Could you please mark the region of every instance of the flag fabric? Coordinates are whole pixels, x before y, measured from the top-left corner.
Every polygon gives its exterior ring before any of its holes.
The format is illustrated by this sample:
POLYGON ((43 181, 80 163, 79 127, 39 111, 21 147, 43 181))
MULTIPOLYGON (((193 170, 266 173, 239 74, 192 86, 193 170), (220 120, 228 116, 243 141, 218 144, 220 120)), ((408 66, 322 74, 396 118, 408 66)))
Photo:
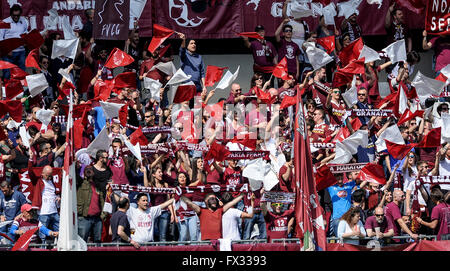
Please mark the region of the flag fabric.
POLYGON ((107 119, 111 119, 119 116, 119 111, 124 105, 125 104, 118 103, 106 102, 100 101, 100 104, 104 112, 105 118, 107 119))
POLYGON ((416 89, 417 95, 419 99, 421 104, 424 104, 426 99, 432 96, 440 96, 440 94, 445 85, 445 82, 444 82, 430 78, 424 75, 419 71, 418 71, 411 84, 416 89))
POLYGON ((187 83, 178 85, 173 99, 173 103, 181 103, 187 101, 188 101, 194 98, 196 93, 196 88, 195 84, 191 81, 187 83))
POLYGON ((400 118, 403 113, 405 112, 408 107, 408 99, 406 95, 404 87, 401 86, 401 84, 398 88, 396 100, 395 99, 394 115, 398 118, 400 118))
POLYGON ((369 47, 365 45, 364 44, 358 59, 365 58, 365 63, 373 62, 379 60, 381 60, 378 52, 369 47))
POLYGON ((53 41, 53 45, 52 50, 51 59, 54 59, 61 56, 64 56, 70 59, 74 60, 75 58, 78 47, 79 39, 74 39, 70 40, 57 40, 53 41))
POLYGON ((141 146, 145 146, 149 144, 148 140, 145 136, 142 131, 142 127, 140 125, 139 128, 133 132, 130 136, 130 141, 132 145, 136 145, 138 142, 141 146))
POLYGON ((422 117, 425 111, 423 110, 416 110, 414 113, 412 112, 407 108, 400 118, 397 124, 400 125, 416 117, 422 117))
POLYGON ((366 165, 361 169, 359 174, 357 178, 363 181, 369 181, 367 182, 377 183, 381 185, 385 185, 386 184, 386 180, 384 170, 382 165, 371 163, 369 163, 366 165))
POLYGON ((121 50, 117 48, 114 48, 112 52, 110 54, 104 66, 105 67, 111 69, 112 69, 129 65, 134 62, 134 58, 128 54, 121 50))
POLYGON ((393 64, 398 62, 401 61, 406 61, 407 57, 406 54, 406 50, 405 41, 404 39, 394 42, 385 48, 381 50, 386 53, 393 64))
POLYGON ((150 97, 148 98, 156 100, 158 102, 160 102, 160 90, 162 86, 162 85, 159 80, 155 80, 147 77, 144 77, 144 88, 149 90, 150 92, 150 97))
POLYGON ((343 93, 342 92, 342 97, 343 99, 346 103, 349 108, 350 108, 355 104, 358 102, 358 98, 356 84, 356 75, 353 75, 353 79, 351 85, 351 87, 343 93))
POLYGON ((365 72, 365 68, 364 64, 365 60, 366 59, 362 58, 357 60, 356 59, 351 61, 350 63, 343 68, 337 70, 339 71, 346 74, 362 74, 365 72))
POLYGON ((17 67, 18 66, 14 64, 6 61, 0 60, 0 69, 9 69, 17 67))
POLYGON ((425 5, 422 0, 395 0, 398 5, 411 11, 417 14, 421 14, 426 6, 425 5))
POLYGON ((70 24, 69 17, 67 16, 61 16, 63 17, 59 20, 62 20, 61 24, 62 26, 64 38, 66 40, 76 39, 78 38, 75 34, 70 24))
POLYGON ((396 159, 399 160, 403 159, 411 150, 413 148, 418 144, 407 144, 409 145, 402 144, 398 144, 385 139, 386 143, 387 150, 390 155, 396 159))
POLYGON ((43 91, 49 87, 48 83, 43 73, 37 73, 39 74, 27 75, 26 78, 31 97, 35 97, 43 91))
POLYGON ((276 96, 272 96, 270 92, 266 92, 257 87, 256 88, 256 95, 259 100, 264 104, 272 104, 275 100, 276 96))
POLYGON ((126 127, 128 120, 128 104, 124 104, 119 110, 118 115, 119 121, 122 126, 122 127, 126 127))
POLYGON ((422 148, 433 148, 440 147, 441 145, 441 127, 437 127, 439 128, 435 128, 429 131, 417 145, 417 147, 422 148))
POLYGON ((347 46, 343 48, 340 52, 338 56, 340 61, 344 67, 348 65, 352 60, 358 59, 364 46, 362 38, 358 38, 358 39, 354 41, 347 46))
POLYGON ((22 93, 23 93, 24 90, 22 85, 20 81, 19 80, 11 79, 6 83, 5 88, 6 99, 8 100, 12 100, 13 99, 22 93))
POLYGON ((114 87, 116 89, 129 88, 133 89, 137 89, 137 84, 136 73, 134 72, 122 72, 115 77, 113 81, 114 87))
POLYGON ((24 40, 21 38, 12 38, 8 39, 5 39, 0 41, 0 57, 3 57, 10 53, 13 50, 25 44, 24 40))
POLYGON ((44 39, 43 37, 37 29, 35 29, 29 32, 30 33, 22 34, 21 36, 25 43, 25 44, 29 50, 34 50, 32 49, 40 48, 43 43, 44 43, 44 39))
POLYGON ((316 39, 318 44, 322 46, 326 51, 327 54, 331 54, 335 49, 335 36, 333 35, 331 36, 319 38, 316 39))
POLYGON ((225 69, 228 69, 228 67, 219 67, 211 65, 208 65, 206 71, 205 81, 205 85, 206 87, 210 87, 220 80, 223 74, 225 69))
POLYGON ((186 75, 182 69, 180 67, 167 83, 166 85, 170 85, 179 84, 184 82, 190 79, 191 77, 191 75, 186 75))
POLYGON ((167 45, 161 49, 160 48, 159 56, 160 58, 164 57, 165 54, 171 46, 171 44, 169 44, 167 45))
POLYGON ((326 165, 324 165, 317 169, 317 170, 314 177, 315 177, 316 188, 318 192, 319 191, 325 189, 335 184, 337 181, 334 175, 331 171, 329 167, 326 165))
POLYGON ((167 38, 169 38, 175 31, 162 26, 157 24, 153 24, 153 36, 149 46, 148 49, 152 54, 167 38))
POLYGON ((14 79, 20 80, 24 80, 28 74, 20 68, 18 67, 14 67, 10 69, 11 78, 14 79))
POLYGON ((334 60, 333 58, 324 51, 320 49, 315 46, 315 43, 311 42, 305 42, 304 44, 306 48, 306 53, 311 64, 314 70, 316 70, 326 65, 334 60))
POLYGON ((273 70, 272 74, 276 77, 284 80, 288 80, 289 78, 287 63, 287 60, 285 56, 275 67, 273 70))
POLYGON ((404 140, 399 129, 397 125, 393 125, 389 127, 382 133, 380 135, 375 143, 376 148, 377 152, 381 152, 387 149, 386 142, 385 144, 385 139, 389 139, 388 140, 397 144, 405 144, 404 140))
POLYGON ((110 141, 111 141, 108 135, 108 131, 105 125, 103 128, 97 136, 90 144, 87 148, 86 151, 91 157, 95 157, 98 150, 108 150, 110 145, 110 141))
POLYGON ((57 244, 57 251, 87 251, 87 244, 78 234, 77 204, 76 195, 76 184, 73 142, 74 135, 73 124, 73 93, 71 90, 69 98, 69 111, 67 121, 66 144, 67 144, 64 155, 64 160, 60 210, 60 217, 59 234, 57 244))
POLYGON ((24 233, 16 242, 12 248, 11 251, 23 251, 28 249, 30 241, 37 230, 39 230, 39 227, 35 227, 35 228, 29 230, 24 233))
POLYGON ((442 123, 441 130, 441 143, 448 142, 450 142, 450 114, 449 114, 445 112, 441 112, 442 123))
POLYGON ((216 89, 225 89, 231 86, 231 85, 236 79, 239 74, 240 66, 238 66, 237 70, 233 74, 229 71, 227 71, 220 81, 216 86, 216 89))
POLYGON ((338 16, 340 17, 343 16, 347 19, 352 15, 356 13, 358 16, 359 14, 358 7, 362 0, 350 0, 348 1, 337 3, 338 12, 338 16))
POLYGON ((139 142, 135 145, 134 145, 129 141, 127 137, 121 134, 120 136, 125 145, 134 156, 140 161, 142 161, 142 156, 139 142))
POLYGON ((10 23, 5 23, 7 22, 0 21, 0 29, 10 29, 10 23))
POLYGON ((251 38, 262 40, 265 39, 256 32, 240 32, 242 33, 237 33, 238 36, 241 36, 251 38))
POLYGON ((0 118, 4 116, 8 113, 9 113, 10 117, 14 119, 16 122, 21 123, 22 121, 22 116, 23 106, 20 100, 4 100, 0 101, 0 118))
POLYGON ((168 61, 170 62, 159 62, 150 69, 149 71, 153 71, 153 70, 157 69, 166 74, 167 75, 171 76, 175 74, 177 71, 175 66, 172 61, 168 61))
POLYGON ((204 109, 214 120, 218 121, 222 120, 224 105, 225 100, 221 100, 223 101, 213 104, 211 104, 205 105, 204 109))
POLYGON ((293 96, 285 95, 281 103, 280 108, 281 109, 283 109, 291 106, 296 104, 297 97, 295 96, 293 96))
POLYGON ((301 250, 326 250, 326 235, 324 223, 323 211, 320 205, 315 183, 314 178, 313 167, 310 149, 310 141, 308 137, 302 102, 298 94, 297 96, 297 110, 295 119, 294 142, 294 157, 296 193, 295 207, 296 229, 297 236, 301 241, 301 250))
POLYGON ((31 50, 27 57, 26 56, 25 65, 26 67, 35 68, 39 70, 41 70, 41 69, 38 63, 39 59, 39 48, 34 48, 36 49, 31 50))
POLYGON ((110 97, 114 84, 113 80, 97 80, 94 86, 94 100, 98 100, 105 101, 110 97))

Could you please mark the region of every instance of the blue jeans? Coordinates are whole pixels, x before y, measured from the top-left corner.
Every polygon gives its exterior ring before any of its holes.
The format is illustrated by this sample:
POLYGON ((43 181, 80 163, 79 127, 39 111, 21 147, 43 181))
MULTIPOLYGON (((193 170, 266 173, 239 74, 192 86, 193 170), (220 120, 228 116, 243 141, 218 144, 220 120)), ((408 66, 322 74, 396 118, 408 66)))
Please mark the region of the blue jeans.
POLYGON ((331 218, 330 221, 330 225, 329 230, 330 232, 330 236, 334 236, 337 237, 338 223, 339 225, 340 218, 336 218, 336 219, 331 218))
MULTIPOLYGON (((40 215, 39 216, 39 221, 46 227, 50 230, 53 231, 59 231, 59 225, 60 217, 58 213, 52 213, 54 214, 40 215)), ((39 236, 43 242, 45 241, 46 237, 43 233, 39 232, 39 236)))
POLYGON ((155 228, 154 239, 157 240, 156 236, 157 237, 159 237, 159 241, 166 241, 166 239, 167 231, 170 220, 170 212, 166 210, 164 211, 162 211, 160 216, 155 219, 155 228))
MULTIPOLYGON (((16 52, 12 52, 12 56, 10 57, 7 56, 3 58, 5 62, 6 61, 12 63, 16 65, 24 71, 25 71, 26 67, 25 66, 26 53, 24 49, 23 51, 16 52)), ((3 78, 5 78, 9 79, 10 77, 10 70, 8 69, 4 70, 3 71, 3 78)))
MULTIPOLYGON (((13 224, 10 224, 6 225, 0 228, 0 233, 4 233, 5 234, 13 240, 17 239, 16 238, 16 236, 9 233, 10 229, 12 225, 13 224)), ((6 243, 10 244, 12 242, 7 239, 7 238, 0 236, 0 240, 4 239, 6 243)))
POLYGON ((101 241, 102 227, 102 221, 99 216, 94 216, 96 217, 78 217, 78 233, 82 239, 86 241, 87 242, 91 232, 92 230, 93 236, 93 241, 96 243, 100 243, 101 241))
POLYGON ((262 212, 258 212, 260 213, 254 213, 252 218, 250 219, 245 219, 244 222, 244 229, 243 240, 248 240, 251 238, 251 234, 253 230, 254 225, 257 224, 258 226, 259 232, 258 239, 265 239, 267 238, 265 221, 262 212))
POLYGON ((185 217, 184 221, 180 221, 178 224, 179 232, 179 241, 197 241, 198 239, 198 228, 197 224, 198 218, 196 215, 194 216, 185 217))

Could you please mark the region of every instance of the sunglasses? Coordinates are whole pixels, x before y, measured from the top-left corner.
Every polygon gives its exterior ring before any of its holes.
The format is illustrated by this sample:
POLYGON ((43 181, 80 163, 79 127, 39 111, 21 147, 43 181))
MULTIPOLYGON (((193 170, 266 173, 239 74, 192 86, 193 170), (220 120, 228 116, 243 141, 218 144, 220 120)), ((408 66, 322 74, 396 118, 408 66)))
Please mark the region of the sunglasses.
POLYGON ((292 30, 287 29, 285 30, 283 31, 285 32, 292 32, 292 30))
POLYGON ((364 93, 358 93, 358 96, 366 96, 366 94, 364 93))
POLYGON ((281 207, 284 205, 281 203, 272 203, 272 206, 277 207, 281 207))
POLYGON ((383 217, 385 215, 383 214, 375 214, 376 217, 383 217))
POLYGON ((340 94, 340 91, 333 91, 333 93, 338 94, 340 94))
POLYGON ((448 108, 442 108, 442 111, 448 111, 450 109, 448 108))
POLYGON ((242 91, 242 89, 237 89, 234 91, 238 92, 242 91))

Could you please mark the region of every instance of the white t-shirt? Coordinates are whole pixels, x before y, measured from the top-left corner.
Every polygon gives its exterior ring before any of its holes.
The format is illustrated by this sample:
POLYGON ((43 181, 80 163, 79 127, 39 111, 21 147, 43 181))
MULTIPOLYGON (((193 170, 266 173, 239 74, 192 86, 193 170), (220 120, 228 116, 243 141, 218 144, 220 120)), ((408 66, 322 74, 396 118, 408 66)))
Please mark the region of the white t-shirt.
POLYGON ((240 240, 241 240, 238 226, 239 220, 240 216, 241 218, 242 211, 239 210, 235 208, 230 208, 223 214, 222 219, 222 231, 223 239, 240 240))
MULTIPOLYGON (((450 160, 446 158, 444 160, 440 161, 439 166, 439 176, 450 176, 450 160)), ((450 190, 450 185, 448 184, 439 184, 440 188, 446 190, 450 190)))
POLYGON ((415 181, 417 177, 417 169, 415 165, 413 168, 412 166, 412 173, 410 178, 409 174, 410 176, 409 168, 406 168, 406 170, 404 174, 403 175, 403 190, 405 193, 410 183, 415 181))
MULTIPOLYGON (((406 189, 411 191, 411 200, 410 204, 412 204, 415 191, 415 182, 413 181, 412 182, 411 181, 406 189)), ((419 189, 418 194, 418 201, 420 205, 426 205, 426 203, 424 199, 423 198, 422 194, 419 189)), ((430 184, 423 184, 423 186, 428 193, 430 193, 430 184)))
POLYGON ((161 208, 158 206, 151 207, 144 211, 138 208, 130 207, 127 212, 128 219, 130 223, 130 228, 135 229, 135 233, 130 236, 135 241, 139 243, 151 242, 153 241, 154 223, 155 219, 161 214, 161 208))
POLYGON ((42 193, 42 203, 40 211, 40 215, 45 215, 50 214, 57 213, 56 198, 57 198, 56 194, 56 190, 54 185, 52 181, 43 180, 44 184, 44 189, 42 193))

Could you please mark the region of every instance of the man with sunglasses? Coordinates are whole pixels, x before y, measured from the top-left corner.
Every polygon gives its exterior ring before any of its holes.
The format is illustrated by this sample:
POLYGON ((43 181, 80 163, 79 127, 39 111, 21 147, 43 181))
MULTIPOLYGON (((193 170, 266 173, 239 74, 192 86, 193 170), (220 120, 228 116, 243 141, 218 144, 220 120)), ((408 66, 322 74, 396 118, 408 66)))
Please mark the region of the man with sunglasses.
POLYGON ((288 73, 294 77, 294 79, 298 80, 300 71, 299 66, 300 65, 298 57, 301 52, 299 47, 292 39, 293 31, 293 27, 289 23, 290 19, 286 18, 288 19, 283 20, 277 29, 275 33, 275 37, 278 44, 278 61, 282 60, 285 56, 287 61, 288 73), (280 37, 281 32, 283 32, 283 37, 280 37))
MULTIPOLYGON (((353 108, 358 109, 372 109, 373 107, 373 105, 368 102, 368 92, 366 88, 361 86, 362 87, 358 87, 357 94, 357 102, 353 107, 353 108)), ((360 120, 362 125, 368 125, 369 121, 370 121, 370 117, 358 117, 360 120)))
POLYGON ((242 95, 242 89, 240 85, 236 83, 233 83, 231 86, 230 90, 230 94, 225 103, 228 104, 235 104, 241 102, 243 102, 246 97, 245 95, 242 95))
POLYGON ((271 212, 267 206, 268 202, 261 202, 261 208, 266 224, 266 229, 268 241, 269 243, 273 239, 279 239, 288 238, 288 234, 293 228, 295 209, 288 209, 284 211, 284 204, 277 202, 271 202, 271 212))
MULTIPOLYGON (((400 211, 400 207, 403 203, 405 199, 405 194, 402 190, 396 189, 398 190, 394 190, 393 197, 393 201, 385 206, 385 216, 394 222, 394 236, 400 236, 402 231, 406 233, 410 236, 415 240, 418 240, 418 235, 412 232, 402 218, 402 215, 400 211)), ((395 242, 401 242, 397 239, 394 239, 395 242)))
POLYGON ((367 234, 368 237, 376 237, 377 239, 381 239, 386 237, 390 237, 394 236, 394 228, 393 223, 390 218, 389 218, 384 215, 384 211, 382 207, 377 207, 373 216, 368 217, 365 224, 365 227, 367 234))

